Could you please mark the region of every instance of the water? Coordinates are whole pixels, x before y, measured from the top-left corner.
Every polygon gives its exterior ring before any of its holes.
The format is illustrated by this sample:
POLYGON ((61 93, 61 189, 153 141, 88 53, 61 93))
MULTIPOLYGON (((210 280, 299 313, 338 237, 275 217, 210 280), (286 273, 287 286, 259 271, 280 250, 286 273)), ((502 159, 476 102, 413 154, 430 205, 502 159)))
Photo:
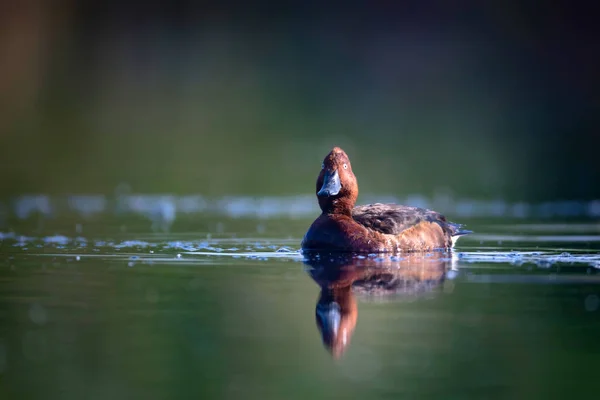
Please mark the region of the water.
POLYGON ((600 385, 597 376, 600 344, 600 226, 596 222, 543 220, 459 220, 478 233, 460 239, 454 252, 398 257, 367 255, 346 259, 324 256, 316 258, 298 253, 300 239, 310 219, 263 219, 214 216, 197 225, 201 228, 167 233, 153 232, 148 220, 132 219, 110 225, 99 221, 33 220, 0 234, 0 398, 318 398, 534 398, 597 395, 600 385), (345 341, 331 336, 331 330, 346 331, 345 341))

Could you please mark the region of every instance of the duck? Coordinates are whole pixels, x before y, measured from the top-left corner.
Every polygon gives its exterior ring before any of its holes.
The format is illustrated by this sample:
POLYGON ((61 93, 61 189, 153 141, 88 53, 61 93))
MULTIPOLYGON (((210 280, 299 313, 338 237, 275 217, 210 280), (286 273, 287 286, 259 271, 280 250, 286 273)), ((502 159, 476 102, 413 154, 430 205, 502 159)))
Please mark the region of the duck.
POLYGON ((357 179, 353 172, 349 157, 341 148, 336 146, 324 158, 316 183, 316 194, 321 213, 311 225, 302 240, 301 247, 303 251, 309 250, 364 253, 389 253, 443 251, 452 249, 458 238, 473 232, 462 228, 463 225, 448 221, 444 215, 428 209, 403 205, 378 203, 355 206, 359 194, 357 179))

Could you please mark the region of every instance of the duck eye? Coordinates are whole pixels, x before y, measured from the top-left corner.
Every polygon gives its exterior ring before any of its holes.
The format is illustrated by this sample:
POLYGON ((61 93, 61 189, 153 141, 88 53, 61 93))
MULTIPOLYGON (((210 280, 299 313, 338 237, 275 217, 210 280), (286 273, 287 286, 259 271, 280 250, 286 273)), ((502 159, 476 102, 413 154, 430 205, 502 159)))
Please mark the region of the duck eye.
POLYGON ((343 168, 346 169, 347 169, 347 164, 343 164, 343 168))

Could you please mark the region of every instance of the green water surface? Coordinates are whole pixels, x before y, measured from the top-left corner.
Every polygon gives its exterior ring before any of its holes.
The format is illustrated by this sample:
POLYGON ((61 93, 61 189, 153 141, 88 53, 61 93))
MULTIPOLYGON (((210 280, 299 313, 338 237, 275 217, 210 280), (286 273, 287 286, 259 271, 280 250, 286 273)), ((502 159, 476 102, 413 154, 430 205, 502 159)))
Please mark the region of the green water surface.
POLYGON ((54 398, 67 399, 134 399, 199 398, 203 399, 408 398, 473 399, 556 398, 594 396, 600 389, 597 364, 600 359, 600 267, 598 226, 594 224, 575 225, 521 224, 518 228, 497 223, 476 226, 478 233, 460 240, 444 278, 429 291, 408 296, 358 295, 357 326, 344 354, 336 360, 323 344, 315 320, 315 308, 320 291, 298 251, 303 221, 251 234, 243 224, 234 234, 235 221, 228 223, 229 231, 217 236, 200 233, 150 235, 132 232, 103 235, 48 235, 40 233, 22 237, 5 234, 0 244, 0 399, 54 398), (530 238, 511 236, 515 231, 530 238))

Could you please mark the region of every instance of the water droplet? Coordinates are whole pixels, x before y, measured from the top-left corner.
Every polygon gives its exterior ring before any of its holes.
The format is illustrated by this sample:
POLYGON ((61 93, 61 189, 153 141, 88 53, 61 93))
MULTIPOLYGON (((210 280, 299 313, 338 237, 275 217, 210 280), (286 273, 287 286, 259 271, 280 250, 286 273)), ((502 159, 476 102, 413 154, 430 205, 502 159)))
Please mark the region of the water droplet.
POLYGON ((458 275, 458 271, 452 270, 450 270, 446 272, 446 278, 450 280, 455 279, 458 275))
POLYGON ((552 265, 552 260, 546 259, 541 259, 536 262, 536 263, 539 268, 550 268, 552 265))
POLYGON ((29 316, 32 321, 33 322, 38 325, 44 325, 47 321, 47 315, 46 311, 43 306, 37 303, 35 303, 30 306, 29 311, 29 316))
POLYGON ((600 304, 600 300, 599 296, 595 294, 591 294, 586 297, 584 302, 584 306, 587 312, 593 312, 595 311, 599 308, 600 304))

